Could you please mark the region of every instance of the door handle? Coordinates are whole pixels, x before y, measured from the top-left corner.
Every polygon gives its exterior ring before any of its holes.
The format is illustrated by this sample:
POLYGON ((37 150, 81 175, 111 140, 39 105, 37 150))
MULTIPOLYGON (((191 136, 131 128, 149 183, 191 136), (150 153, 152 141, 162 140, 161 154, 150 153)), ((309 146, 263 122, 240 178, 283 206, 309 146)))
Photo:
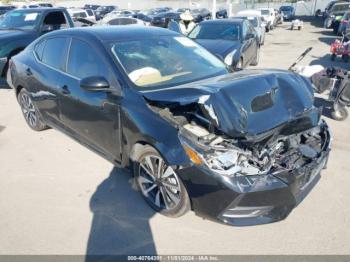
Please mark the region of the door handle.
POLYGON ((61 90, 62 94, 66 95, 70 94, 70 93, 69 89, 67 85, 63 85, 65 86, 62 86, 62 92, 61 90))
POLYGON ((33 74, 30 68, 27 68, 26 71, 26 75, 29 76, 33 75, 33 74))

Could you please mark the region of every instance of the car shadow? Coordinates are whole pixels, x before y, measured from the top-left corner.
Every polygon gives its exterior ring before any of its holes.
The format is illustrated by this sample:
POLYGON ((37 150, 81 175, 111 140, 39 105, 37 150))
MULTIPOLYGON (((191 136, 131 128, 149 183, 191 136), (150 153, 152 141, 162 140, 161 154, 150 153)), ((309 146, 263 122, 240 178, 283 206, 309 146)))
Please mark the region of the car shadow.
POLYGON ((88 241, 85 262, 102 261, 112 261, 116 259, 114 255, 140 254, 145 255, 156 255, 156 250, 149 222, 150 219, 155 213, 146 203, 139 192, 134 189, 133 180, 128 171, 123 169, 114 168, 110 173, 109 177, 102 182, 97 188, 90 200, 90 208, 93 213, 93 218, 89 237, 88 241))

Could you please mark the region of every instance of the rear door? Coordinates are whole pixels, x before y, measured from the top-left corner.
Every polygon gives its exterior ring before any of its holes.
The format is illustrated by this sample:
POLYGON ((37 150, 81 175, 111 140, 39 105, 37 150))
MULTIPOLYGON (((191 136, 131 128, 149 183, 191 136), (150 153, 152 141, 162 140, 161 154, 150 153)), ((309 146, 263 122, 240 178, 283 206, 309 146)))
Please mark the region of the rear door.
POLYGON ((27 85, 31 87, 32 97, 36 104, 44 119, 48 120, 56 124, 60 124, 58 104, 59 97, 61 93, 60 86, 62 86, 62 72, 64 68, 68 49, 69 38, 60 36, 58 37, 47 38, 36 45, 34 49, 34 54, 36 62, 24 69, 27 76, 27 85))
POLYGON ((112 157, 120 161, 120 136, 119 108, 121 97, 121 89, 110 68, 112 67, 104 56, 105 54, 99 50, 99 46, 93 45, 81 39, 76 38, 72 38, 68 55, 66 73, 61 87, 63 94, 60 104, 60 110, 61 118, 64 124, 73 134, 83 141, 108 158, 112 157), (80 87, 80 82, 82 78, 97 76, 103 77, 109 82, 110 86, 109 90, 95 91, 88 91, 80 87))

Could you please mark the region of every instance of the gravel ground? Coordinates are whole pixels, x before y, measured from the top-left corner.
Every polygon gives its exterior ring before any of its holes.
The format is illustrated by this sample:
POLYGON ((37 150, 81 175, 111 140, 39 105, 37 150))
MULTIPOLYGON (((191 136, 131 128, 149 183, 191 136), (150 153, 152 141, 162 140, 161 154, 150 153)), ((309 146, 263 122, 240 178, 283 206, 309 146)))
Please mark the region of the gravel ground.
MULTIPOLYGON (((232 227, 201 219, 190 212, 181 218, 171 219, 154 213, 145 203, 132 186, 128 172, 114 168, 111 164, 57 131, 49 130, 38 133, 30 130, 26 125, 12 90, 0 88, 0 254, 178 254, 350 254, 350 212, 349 199, 350 169, 348 165, 350 148, 350 118, 343 122, 336 122, 326 117, 334 133, 333 149, 327 169, 323 173, 322 179, 310 194, 290 215, 286 220, 268 225, 247 227, 232 227)), ((290 31, 287 23, 266 35, 266 42, 262 49, 260 67, 287 68, 306 47, 311 46, 315 48, 302 64, 329 64, 329 43, 334 37, 327 31, 308 22, 302 31, 290 31)), ((338 63, 344 67, 348 64, 338 63)), ((321 98, 318 103, 324 103, 321 98)))

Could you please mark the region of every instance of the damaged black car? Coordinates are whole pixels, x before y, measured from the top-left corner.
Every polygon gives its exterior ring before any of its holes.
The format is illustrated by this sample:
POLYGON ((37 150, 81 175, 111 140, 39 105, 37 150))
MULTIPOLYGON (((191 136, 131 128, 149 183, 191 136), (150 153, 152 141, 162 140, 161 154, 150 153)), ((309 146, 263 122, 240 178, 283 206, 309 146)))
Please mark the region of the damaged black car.
POLYGON ((51 127, 61 131, 118 166, 130 168, 140 191, 147 203, 158 212, 171 217, 178 217, 191 210, 202 217, 233 225, 251 225, 268 223, 284 219, 302 200, 319 180, 321 170, 325 168, 330 150, 331 136, 327 124, 320 119, 321 111, 313 106, 313 93, 310 81, 292 72, 277 70, 247 70, 231 73, 220 60, 196 43, 180 34, 159 28, 133 27, 113 27, 79 28, 52 32, 40 38, 11 60, 7 79, 9 84, 14 90, 26 121, 31 128, 38 131, 51 127))

